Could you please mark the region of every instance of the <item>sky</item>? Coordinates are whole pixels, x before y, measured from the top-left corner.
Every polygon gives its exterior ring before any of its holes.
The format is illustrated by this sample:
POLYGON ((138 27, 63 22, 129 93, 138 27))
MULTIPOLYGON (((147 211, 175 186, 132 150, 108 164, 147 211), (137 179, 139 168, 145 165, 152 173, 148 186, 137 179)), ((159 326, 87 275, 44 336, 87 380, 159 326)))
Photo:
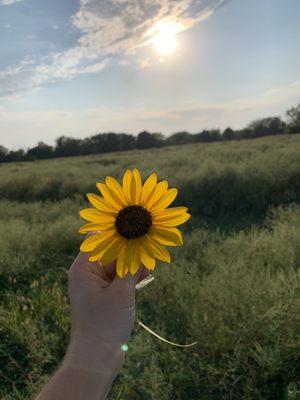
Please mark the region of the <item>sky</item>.
POLYGON ((56 138, 63 135, 81 138, 101 132, 125 132, 135 134, 143 130, 168 134, 184 130, 195 133, 205 129, 230 126, 237 129, 246 126, 251 120, 274 115, 285 116, 285 111, 300 101, 300 22, 300 0, 79 0, 0 0, 0 144, 10 149, 25 148, 36 145, 40 140, 53 145, 56 138))

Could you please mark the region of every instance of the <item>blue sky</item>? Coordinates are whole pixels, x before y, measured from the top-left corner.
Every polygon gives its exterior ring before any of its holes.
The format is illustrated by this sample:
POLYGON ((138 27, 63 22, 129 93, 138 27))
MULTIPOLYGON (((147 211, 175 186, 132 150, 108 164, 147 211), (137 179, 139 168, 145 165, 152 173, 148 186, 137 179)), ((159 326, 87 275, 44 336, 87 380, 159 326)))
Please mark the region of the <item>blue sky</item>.
POLYGON ((300 2, 296 0, 149 0, 132 1, 113 0, 0 0, 0 144, 10 148, 29 147, 41 140, 51 144, 60 135, 83 137, 100 132, 109 131, 137 133, 144 129, 168 134, 184 129, 197 133, 205 128, 232 126, 238 128, 257 118, 273 115, 284 115, 286 109, 300 102, 300 27, 298 21, 300 13, 300 2), (160 24, 167 24, 175 28, 177 47, 170 55, 162 55, 155 48, 155 40, 160 24))

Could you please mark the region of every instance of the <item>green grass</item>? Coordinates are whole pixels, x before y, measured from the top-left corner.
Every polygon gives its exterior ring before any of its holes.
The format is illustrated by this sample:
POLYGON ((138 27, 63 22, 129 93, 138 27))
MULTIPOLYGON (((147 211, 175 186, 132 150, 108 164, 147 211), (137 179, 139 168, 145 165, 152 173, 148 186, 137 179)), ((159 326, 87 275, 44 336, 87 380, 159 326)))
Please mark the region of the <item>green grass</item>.
POLYGON ((169 267, 161 263, 155 272, 156 280, 138 295, 138 315, 141 320, 160 334, 173 341, 185 343, 197 340, 198 346, 185 349, 174 348, 159 341, 137 326, 130 341, 125 364, 111 391, 110 399, 157 400, 228 400, 292 400, 299 399, 300 353, 299 323, 300 297, 300 135, 244 141, 176 147, 146 151, 10 164, 0 165, 0 398, 4 400, 31 400, 61 362, 69 335, 69 320, 66 271, 77 251, 82 238, 77 232, 81 222, 77 211, 85 205, 84 193, 95 190, 95 183, 109 174, 120 177, 127 167, 139 167, 145 176, 154 171, 180 189, 178 202, 190 206, 193 217, 184 229, 185 243, 183 248, 172 249, 173 261, 169 267))

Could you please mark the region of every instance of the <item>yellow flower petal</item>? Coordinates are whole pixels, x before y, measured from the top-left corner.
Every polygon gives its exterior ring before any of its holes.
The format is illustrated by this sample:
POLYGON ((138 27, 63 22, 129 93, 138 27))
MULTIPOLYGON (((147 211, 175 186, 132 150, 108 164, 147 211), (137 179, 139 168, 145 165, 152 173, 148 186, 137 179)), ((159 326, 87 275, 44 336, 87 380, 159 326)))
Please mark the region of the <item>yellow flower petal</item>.
POLYGON ((118 255, 120 249, 123 243, 123 239, 122 239, 118 236, 108 245, 102 255, 101 260, 103 265, 106 265, 116 259, 118 255))
POLYGON ((116 231, 106 231, 99 234, 101 235, 101 239, 98 243, 96 247, 94 248, 90 254, 89 261, 93 262, 99 260, 102 256, 106 250, 111 244, 117 236, 115 232, 116 231))
POLYGON ((133 178, 132 177, 132 173, 130 170, 126 170, 126 171, 123 177, 123 191, 128 204, 133 204, 131 196, 131 182, 133 178))
POLYGON ((143 205, 149 200, 155 189, 157 182, 157 177, 156 173, 152 173, 146 180, 142 188, 141 195, 140 203, 143 205))
POLYGON ((171 259, 170 255, 167 249, 159 243, 157 242, 149 236, 145 235, 141 240, 143 248, 148 254, 149 255, 158 259, 165 262, 170 263, 171 259))
POLYGON ((160 210, 155 212, 152 212, 152 217, 155 218, 159 217, 161 219, 165 218, 168 219, 169 217, 173 217, 181 215, 189 210, 188 209, 187 207, 172 207, 164 210, 160 210))
POLYGON ((115 227, 114 223, 88 223, 80 228, 79 231, 80 233, 85 234, 89 232, 93 232, 110 230, 115 229, 115 227))
POLYGON ((168 205, 172 203, 176 197, 178 193, 178 190, 174 188, 173 188, 171 189, 170 189, 160 198, 155 202, 150 205, 148 209, 150 211, 157 211, 165 209, 168 205))
POLYGON ((86 239, 82 243, 80 247, 80 250, 83 252, 88 252, 93 250, 98 244, 100 240, 100 234, 95 234, 86 239))
POLYGON ((125 276, 128 272, 128 269, 126 265, 125 264, 125 255, 126 245, 126 241, 124 241, 122 245, 117 258, 116 269, 117 275, 121 278, 125 276))
POLYGON ((114 178, 109 176, 107 177, 106 178, 106 184, 109 189, 114 192, 118 199, 119 198, 121 200, 122 204, 127 205, 127 201, 126 201, 124 193, 122 187, 118 181, 114 178))
POLYGON ((144 266, 148 269, 150 270, 154 270, 155 268, 155 259, 154 257, 150 257, 146 251, 142 248, 141 251, 141 261, 144 266))
POLYGON ((144 203, 145 208, 149 210, 150 211, 153 205, 157 203, 167 192, 168 186, 168 182, 164 180, 164 181, 161 182, 157 184, 154 190, 152 195, 147 202, 144 203))
POLYGON ((108 213, 116 215, 118 211, 105 201, 105 199, 97 195, 92 193, 88 193, 87 196, 88 199, 93 206, 98 210, 104 213, 108 213))
POLYGON ((105 184, 101 183, 97 183, 96 185, 103 197, 107 204, 108 204, 113 208, 118 211, 125 206, 125 203, 122 202, 112 190, 108 188, 105 184))
POLYGON ((131 274, 133 275, 137 272, 140 267, 140 243, 139 239, 132 239, 126 241, 125 258, 125 264, 131 274))
POLYGON ((87 208, 89 209, 84 209, 79 212, 80 216, 84 219, 88 221, 98 223, 96 222, 103 223, 107 223, 114 222, 115 220, 115 216, 110 213, 110 214, 102 212, 93 208, 87 208))
POLYGON ((156 217, 156 218, 153 219, 153 224, 154 226, 163 227, 174 227, 182 224, 188 220, 190 219, 191 215, 187 213, 183 213, 183 214, 172 217, 164 218, 160 219, 156 217))
POLYGON ((130 184, 130 192, 131 204, 136 204, 137 202, 137 190, 135 178, 133 174, 132 175, 132 176, 130 184))
POLYGON ((162 228, 154 226, 152 226, 149 231, 148 234, 151 238, 163 245, 170 246, 179 246, 183 244, 182 235, 179 229, 175 228, 168 228, 166 227, 162 228))
POLYGON ((135 202, 136 204, 140 204, 140 199, 142 187, 142 182, 140 173, 138 169, 133 169, 133 176, 135 183, 134 187, 135 193, 135 202))

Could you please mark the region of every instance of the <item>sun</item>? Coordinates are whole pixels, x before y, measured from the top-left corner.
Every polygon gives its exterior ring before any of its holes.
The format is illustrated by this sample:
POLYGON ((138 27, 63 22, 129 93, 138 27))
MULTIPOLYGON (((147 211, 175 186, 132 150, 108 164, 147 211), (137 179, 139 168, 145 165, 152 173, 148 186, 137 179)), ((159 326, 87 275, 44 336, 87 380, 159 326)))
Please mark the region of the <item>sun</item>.
POLYGON ((157 52, 162 55, 165 56, 169 55, 174 52, 177 46, 176 30, 174 26, 171 24, 161 24, 159 27, 157 32, 153 39, 154 46, 157 52))

